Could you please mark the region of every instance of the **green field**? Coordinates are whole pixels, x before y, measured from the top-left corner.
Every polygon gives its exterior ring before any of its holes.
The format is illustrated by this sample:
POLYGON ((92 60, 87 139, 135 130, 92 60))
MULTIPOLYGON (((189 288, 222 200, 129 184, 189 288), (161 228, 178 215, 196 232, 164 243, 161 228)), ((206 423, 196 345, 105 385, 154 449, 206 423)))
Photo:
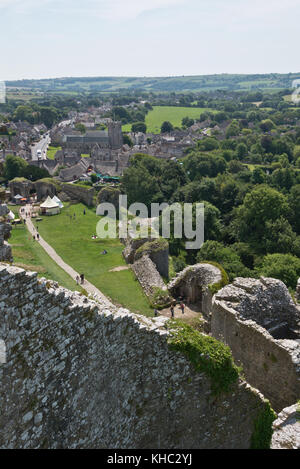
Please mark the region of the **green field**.
MULTIPOLYGON (((215 112, 217 111, 207 108, 180 107, 172 106, 154 106, 153 109, 146 116, 145 122, 147 126, 147 132, 156 134, 160 133, 160 129, 163 122, 167 121, 171 122, 174 127, 181 127, 183 118, 188 117, 198 119, 203 112, 207 111, 211 112, 215 112)), ((123 132, 131 132, 131 124, 127 124, 122 127, 123 132)))
POLYGON ((300 73, 295 73, 283 74, 274 73, 270 74, 225 74, 203 75, 157 77, 69 77, 52 79, 7 81, 6 85, 9 93, 17 94, 26 92, 27 94, 38 91, 47 93, 77 95, 75 94, 88 92, 97 93, 111 93, 126 89, 133 91, 137 89, 157 93, 167 93, 174 92, 181 93, 190 92, 211 91, 223 89, 228 90, 255 90, 259 89, 268 90, 275 90, 291 88, 293 79, 300 79, 300 73))
POLYGON ((100 218, 95 215, 95 209, 79 204, 69 206, 66 204, 60 215, 49 217, 44 217, 42 222, 38 222, 38 229, 41 235, 56 251, 62 258, 67 263, 80 273, 84 273, 85 277, 116 304, 124 306, 134 312, 150 316, 153 312, 146 297, 143 292, 131 269, 111 272, 110 270, 117 267, 127 267, 122 255, 123 246, 118 239, 93 240, 92 235, 96 234, 96 225, 100 218), (108 250, 106 255, 100 254, 104 249, 108 250), (86 214, 82 213, 85 208, 86 214))
MULTIPOLYGON (((11 237, 9 240, 12 249, 14 264, 25 269, 37 272, 39 277, 44 277, 48 279, 54 280, 67 289, 82 291, 82 290, 70 276, 54 262, 37 242, 33 240, 26 227, 23 224, 14 226, 11 232, 11 237)), ((18 210, 15 206, 10 206, 10 208, 17 216, 18 210)))
POLYGON ((53 160, 54 160, 54 159, 56 152, 62 149, 59 145, 59 147, 54 147, 50 145, 48 148, 47 153, 47 158, 53 160))

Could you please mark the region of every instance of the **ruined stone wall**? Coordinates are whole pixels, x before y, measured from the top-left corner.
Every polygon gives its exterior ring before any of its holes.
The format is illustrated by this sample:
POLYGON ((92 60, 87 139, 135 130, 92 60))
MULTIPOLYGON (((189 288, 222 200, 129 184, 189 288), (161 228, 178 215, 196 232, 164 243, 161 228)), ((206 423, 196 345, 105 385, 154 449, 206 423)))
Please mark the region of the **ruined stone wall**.
POLYGON ((152 295, 155 288, 159 288, 159 289, 167 291, 167 288, 155 265, 149 256, 145 255, 133 264, 132 268, 144 291, 148 297, 152 295))
MULTIPOLYGON (((300 345, 296 340, 274 339, 267 330, 252 320, 242 318, 237 311, 238 303, 237 298, 228 294, 228 286, 214 296, 211 323, 211 335, 229 345, 236 363, 242 365, 245 378, 250 384, 258 389, 269 399, 274 410, 278 412, 297 401, 300 396, 300 345)), ((271 308, 271 295, 269 299, 271 308)))
POLYGON ((63 184, 62 189, 71 199, 81 202, 87 205, 88 206, 93 206, 93 199, 95 192, 94 188, 88 188, 83 187, 73 184, 63 184))
POLYGON ((10 245, 7 242, 7 240, 10 236, 11 229, 12 229, 10 224, 6 223, 5 222, 6 217, 9 212, 9 210, 6 204, 0 204, 0 262, 6 261, 7 262, 11 262, 12 260, 12 253, 10 245))
POLYGON ((28 273, 21 269, 0 264, 0 448, 234 448, 249 448, 254 423, 265 406, 261 394, 242 381, 236 382, 231 393, 212 396, 210 380, 204 373, 196 373, 189 360, 180 353, 170 350, 167 341, 169 332, 162 326, 167 319, 162 317, 151 319, 137 316, 107 304, 89 300, 77 293, 67 291, 48 281, 38 280, 35 273, 28 273))
POLYGON ((29 198, 31 190, 34 189, 34 185, 31 181, 27 180, 24 178, 16 178, 9 183, 9 187, 11 194, 12 198, 13 197, 17 195, 20 195, 25 198, 29 198))
POLYGON ((46 199, 49 195, 52 199, 58 192, 57 188, 59 183, 53 184, 50 182, 40 181, 38 181, 34 183, 37 195, 37 200, 40 201, 46 199))
POLYGON ((218 284, 222 279, 222 274, 219 268, 213 265, 206 263, 200 263, 187 267, 176 275, 176 277, 169 282, 168 287, 171 294, 176 298, 181 296, 188 304, 193 303, 200 303, 201 312, 205 314, 207 318, 210 315, 212 307, 212 294, 209 288, 210 285, 218 284))
POLYGON ((300 449, 300 411, 299 404, 295 404, 285 409, 278 415, 278 417, 273 424, 274 432, 272 436, 271 449, 300 449))

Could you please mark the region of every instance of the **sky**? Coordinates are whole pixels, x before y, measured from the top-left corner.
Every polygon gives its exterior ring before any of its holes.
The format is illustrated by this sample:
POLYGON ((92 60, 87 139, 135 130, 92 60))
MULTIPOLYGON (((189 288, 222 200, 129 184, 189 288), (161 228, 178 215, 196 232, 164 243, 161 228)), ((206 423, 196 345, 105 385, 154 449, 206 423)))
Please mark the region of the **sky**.
POLYGON ((298 37, 300 13, 300 0, 105 0, 0 0, 0 35, 1 41, 0 80, 14 80, 26 78, 46 78, 80 76, 172 76, 229 73, 287 73, 300 71, 298 37))

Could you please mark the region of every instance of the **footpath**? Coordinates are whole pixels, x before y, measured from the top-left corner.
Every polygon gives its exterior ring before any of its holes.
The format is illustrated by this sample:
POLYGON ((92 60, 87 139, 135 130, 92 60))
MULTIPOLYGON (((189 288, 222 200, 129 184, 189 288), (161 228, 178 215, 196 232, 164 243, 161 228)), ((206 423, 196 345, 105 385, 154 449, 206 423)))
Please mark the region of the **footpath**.
MULTIPOLYGON (((61 267, 75 282, 77 277, 81 275, 77 272, 70 266, 63 261, 63 260, 49 244, 39 235, 39 239, 37 239, 37 231, 33 224, 31 219, 32 207, 31 205, 26 205, 22 213, 20 209, 20 217, 26 221, 26 225, 28 230, 32 236, 35 236, 36 241, 40 244, 47 253, 57 264, 60 268, 61 267), (26 212, 28 216, 26 218, 26 212)), ((111 301, 98 289, 92 284, 85 279, 84 284, 80 284, 87 292, 93 295, 97 295, 104 302, 108 305, 112 305, 111 301)))

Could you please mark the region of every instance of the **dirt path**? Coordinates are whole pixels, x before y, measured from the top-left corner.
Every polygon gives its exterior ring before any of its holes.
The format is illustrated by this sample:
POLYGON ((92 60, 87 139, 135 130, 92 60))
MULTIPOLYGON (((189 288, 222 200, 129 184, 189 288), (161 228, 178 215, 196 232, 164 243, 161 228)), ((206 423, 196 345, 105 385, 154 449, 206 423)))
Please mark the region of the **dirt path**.
POLYGON ((110 272, 116 272, 125 270, 129 270, 129 266, 120 266, 113 268, 108 271, 110 272))
MULTIPOLYGON (((176 319, 180 319, 185 320, 195 318, 201 318, 202 316, 199 305, 193 305, 185 306, 184 310, 184 314, 183 315, 180 307, 179 304, 174 307, 174 318, 176 319)), ((160 311, 159 310, 159 314, 167 317, 171 317, 171 313, 170 308, 166 308, 160 311)))
MULTIPOLYGON (((49 244, 40 236, 38 242, 52 259, 74 280, 76 281, 76 277, 81 275, 75 271, 72 267, 65 263, 63 260, 49 244)), ((32 209, 31 205, 26 205, 24 213, 20 212, 20 218, 25 219, 27 228, 31 235, 37 239, 37 231, 32 222, 30 216, 26 217, 26 212, 30 214, 32 213, 32 209)), ((89 293, 93 295, 95 294, 100 297, 101 300, 109 305, 113 306, 112 305, 111 301, 99 290, 92 284, 86 280, 81 286, 89 293)))

